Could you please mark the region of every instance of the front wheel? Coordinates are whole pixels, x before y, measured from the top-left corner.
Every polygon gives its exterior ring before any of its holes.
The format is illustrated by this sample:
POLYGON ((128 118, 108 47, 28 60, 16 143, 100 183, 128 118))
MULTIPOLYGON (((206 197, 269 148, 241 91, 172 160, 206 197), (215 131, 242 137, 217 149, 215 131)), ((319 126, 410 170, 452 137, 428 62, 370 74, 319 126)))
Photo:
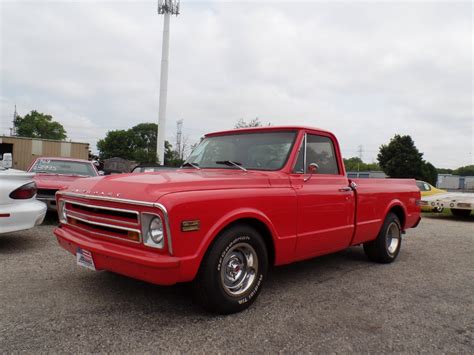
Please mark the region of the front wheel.
POLYGON ((261 290, 266 276, 268 265, 268 257, 266 247, 260 234, 254 229, 246 225, 235 225, 222 233, 213 243, 204 258, 194 284, 197 300, 206 310, 217 313, 226 314, 238 312, 247 308, 254 302, 261 290))
POLYGON ((398 217, 394 213, 389 213, 386 218, 377 238, 371 242, 364 243, 364 250, 368 258, 373 261, 381 263, 391 263, 396 259, 401 247, 401 225, 398 217))

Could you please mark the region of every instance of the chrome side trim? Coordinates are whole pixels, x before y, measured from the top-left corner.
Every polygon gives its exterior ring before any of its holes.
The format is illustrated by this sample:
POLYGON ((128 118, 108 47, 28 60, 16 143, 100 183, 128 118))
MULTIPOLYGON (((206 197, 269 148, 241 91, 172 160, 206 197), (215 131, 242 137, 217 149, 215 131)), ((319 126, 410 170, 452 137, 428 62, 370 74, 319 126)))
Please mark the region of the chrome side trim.
POLYGON ((125 203, 142 206, 158 208, 162 212, 165 224, 165 228, 167 236, 168 248, 170 255, 173 255, 172 238, 170 228, 169 217, 168 212, 165 206, 159 203, 153 203, 149 202, 126 199, 116 198, 105 196, 101 196, 91 195, 69 192, 58 192, 59 197, 66 196, 97 200, 113 202, 121 203, 125 203))
MULTIPOLYGON (((100 220, 106 222, 114 222, 119 220, 108 219, 110 218, 108 218, 92 216, 78 212, 70 210, 66 208, 65 210, 68 216, 75 218, 76 215, 80 217, 81 218, 86 218, 84 219, 91 218, 92 218, 100 220)), ((118 221, 121 223, 132 226, 138 227, 138 223, 134 223, 122 221, 118 221)))
POLYGON ((305 131, 304 140, 304 161, 303 174, 307 174, 307 134, 305 131))
POLYGON ((92 195, 84 194, 69 192, 59 192, 58 195, 63 196, 67 196, 76 197, 95 200, 109 201, 112 202, 127 203, 137 205, 150 207, 154 207, 154 203, 150 202, 126 199, 104 196, 92 195))
POLYGON ((167 210, 166 209, 162 204, 158 203, 154 203, 153 206, 161 210, 164 219, 166 232, 168 245, 168 248, 170 255, 173 255, 172 240, 171 236, 169 219, 167 210))
MULTIPOLYGON (((107 207, 94 205, 91 205, 79 202, 63 199, 67 203, 74 204, 86 207, 99 209, 112 211, 123 212, 134 214, 137 216, 137 222, 138 220, 139 212, 131 210, 114 208, 107 207)), ((75 211, 70 211, 73 212, 75 211)))

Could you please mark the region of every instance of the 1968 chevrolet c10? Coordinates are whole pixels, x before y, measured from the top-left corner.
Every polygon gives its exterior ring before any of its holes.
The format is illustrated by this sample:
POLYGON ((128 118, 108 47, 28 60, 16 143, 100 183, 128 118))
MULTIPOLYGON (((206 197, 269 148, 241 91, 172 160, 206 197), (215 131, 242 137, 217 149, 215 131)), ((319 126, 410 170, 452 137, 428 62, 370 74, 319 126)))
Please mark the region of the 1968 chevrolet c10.
POLYGON ((181 169, 151 173, 118 175, 77 180, 67 189, 56 194, 60 224, 54 232, 60 245, 76 256, 77 264, 96 270, 107 270, 156 284, 167 285, 194 280, 194 287, 197 298, 206 309, 220 313, 234 313, 245 309, 253 303, 262 289, 269 266, 286 264, 342 250, 362 243, 368 259, 387 264, 395 260, 400 250, 402 234, 406 229, 416 227, 420 220, 419 205, 420 193, 413 179, 347 179, 337 140, 330 132, 312 128, 291 126, 242 129, 208 134, 190 156, 181 169))

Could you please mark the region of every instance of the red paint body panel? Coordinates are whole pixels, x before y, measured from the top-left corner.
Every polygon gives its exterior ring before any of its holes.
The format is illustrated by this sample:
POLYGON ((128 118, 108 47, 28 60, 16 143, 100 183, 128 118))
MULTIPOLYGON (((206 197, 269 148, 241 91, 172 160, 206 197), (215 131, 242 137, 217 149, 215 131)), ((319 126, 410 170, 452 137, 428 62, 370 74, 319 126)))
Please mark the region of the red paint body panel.
MULTIPOLYGON (((330 132, 303 127, 267 127, 215 133, 208 136, 247 132, 294 130, 299 132, 286 165, 280 171, 243 171, 236 169, 186 169, 153 173, 116 175, 78 180, 67 189, 57 194, 57 199, 81 203, 93 208, 83 217, 94 224, 110 220, 110 216, 100 216, 93 207, 131 211, 140 215, 144 213, 157 213, 163 218, 167 215, 170 229, 166 233, 164 249, 156 249, 121 238, 111 238, 107 230, 94 234, 92 229, 64 223, 54 231, 60 245, 74 254, 78 247, 91 251, 98 268, 112 271, 157 284, 169 284, 193 280, 204 256, 210 245, 224 228, 237 221, 251 220, 264 228, 274 251, 274 264, 280 265, 337 251, 376 238, 387 213, 394 207, 403 210, 404 230, 414 226, 419 219, 419 208, 415 203, 421 196, 414 180, 405 179, 355 179, 358 186, 355 191, 345 189, 350 185, 345 172, 336 138, 330 132), (306 132, 328 137, 333 141, 339 170, 339 175, 319 175, 295 174, 291 172, 296 160, 299 147, 306 132), (182 221, 199 221, 200 229, 196 231, 181 232, 182 221)), ((124 217, 116 216, 113 222, 119 229, 131 224, 124 217)), ((140 231, 144 228, 139 217, 134 223, 140 231)))

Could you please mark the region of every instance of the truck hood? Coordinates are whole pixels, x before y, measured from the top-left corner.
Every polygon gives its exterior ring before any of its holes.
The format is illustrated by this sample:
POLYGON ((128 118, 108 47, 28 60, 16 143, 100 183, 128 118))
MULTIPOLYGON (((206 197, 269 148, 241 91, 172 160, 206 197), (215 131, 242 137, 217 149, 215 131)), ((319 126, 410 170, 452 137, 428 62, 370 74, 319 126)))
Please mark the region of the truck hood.
POLYGON ((70 185, 67 191, 76 193, 117 197, 123 199, 137 200, 147 202, 155 202, 162 196, 169 193, 204 190, 226 189, 239 188, 265 188, 270 186, 268 175, 264 172, 248 172, 232 170, 227 171, 219 170, 196 170, 185 169, 173 171, 138 174, 124 174, 78 180, 70 185))
POLYGON ((69 185, 77 180, 84 179, 86 178, 82 177, 75 176, 61 175, 37 174, 36 174, 33 178, 37 185, 38 189, 53 189, 57 190, 62 189, 69 187, 69 185))

